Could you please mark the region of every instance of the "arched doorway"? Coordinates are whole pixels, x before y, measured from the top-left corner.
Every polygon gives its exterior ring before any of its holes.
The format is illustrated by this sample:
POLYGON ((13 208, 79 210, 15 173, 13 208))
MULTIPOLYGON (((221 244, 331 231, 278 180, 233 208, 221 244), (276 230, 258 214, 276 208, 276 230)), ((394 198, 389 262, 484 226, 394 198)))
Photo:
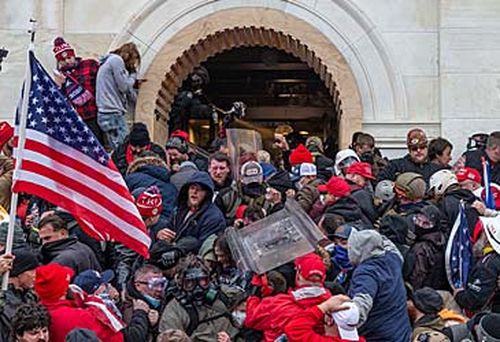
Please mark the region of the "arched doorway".
MULTIPOLYGON (((216 54, 200 65, 207 70, 211 80, 204 90, 204 97, 217 108, 229 109, 235 101, 241 101, 247 106, 244 127, 250 127, 259 130, 264 135, 271 138, 274 127, 286 124, 294 128, 298 140, 303 141, 309 136, 319 136, 328 141, 327 146, 333 151, 338 147, 338 125, 341 114, 341 104, 337 96, 337 103, 319 76, 310 66, 299 58, 280 49, 261 46, 252 47, 238 47, 216 54)), ((190 132, 192 139, 197 145, 207 147, 210 140, 208 117, 204 120, 191 119, 190 132)), ((181 89, 189 89, 191 79, 187 78, 182 84, 181 89)), ((172 111, 168 114, 172 120, 172 115, 178 115, 178 111, 172 111)))
MULTIPOLYGON (((217 68, 217 60, 232 55, 235 60, 246 57, 248 63, 240 63, 233 72, 250 67, 252 72, 257 78, 262 68, 269 73, 256 87, 264 87, 265 91, 272 93, 267 100, 272 102, 269 107, 273 107, 274 111, 266 108, 265 93, 249 95, 253 102, 249 104, 250 119, 260 121, 272 126, 284 121, 293 121, 297 130, 305 135, 317 134, 331 141, 330 146, 335 149, 338 144, 338 124, 342 116, 342 102, 334 77, 314 51, 291 36, 269 29, 250 27, 237 28, 220 31, 209 36, 193 45, 180 56, 165 77, 156 102, 156 120, 167 126, 171 107, 176 95, 189 74, 196 67, 203 64, 217 68), (312 125, 315 131, 310 133, 307 129, 307 119, 313 120, 316 125, 312 125), (303 70, 307 76, 293 77, 303 70), (272 73, 282 78, 273 77, 272 73), (278 63, 281 57, 282 63, 278 63)), ((246 101, 238 95, 248 98, 249 94, 229 94, 222 92, 228 101, 246 101)), ((220 98, 215 104, 227 108, 229 103, 220 98)), ((212 94, 216 94, 218 85, 212 82, 212 94)), ((224 70, 218 73, 219 78, 229 70, 224 70)), ((246 74, 246 79, 252 81, 250 74, 246 74)), ((239 86, 244 86, 241 78, 239 86)), ((200 123, 200 129, 206 125, 200 123)))

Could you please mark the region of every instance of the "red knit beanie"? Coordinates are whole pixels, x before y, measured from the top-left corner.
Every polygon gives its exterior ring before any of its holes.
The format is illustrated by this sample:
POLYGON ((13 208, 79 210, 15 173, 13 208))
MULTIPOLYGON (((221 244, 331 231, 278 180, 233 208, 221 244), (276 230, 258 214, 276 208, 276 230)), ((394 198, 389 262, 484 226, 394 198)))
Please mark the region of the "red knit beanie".
POLYGON ((68 57, 73 57, 75 56, 75 52, 73 48, 67 43, 65 41, 62 37, 56 37, 54 41, 54 46, 53 50, 55 57, 57 61, 60 61, 68 57))
POLYGON ((299 165, 303 163, 314 163, 313 157, 311 153, 303 144, 299 144, 296 149, 291 152, 289 159, 291 166, 294 166, 299 165))
POLYGON ((72 276, 74 275, 74 271, 70 268, 61 265, 57 263, 52 263, 47 265, 41 266, 36 269, 35 283, 34 286, 35 291, 39 297, 41 302, 53 302, 57 301, 67 293, 72 276))

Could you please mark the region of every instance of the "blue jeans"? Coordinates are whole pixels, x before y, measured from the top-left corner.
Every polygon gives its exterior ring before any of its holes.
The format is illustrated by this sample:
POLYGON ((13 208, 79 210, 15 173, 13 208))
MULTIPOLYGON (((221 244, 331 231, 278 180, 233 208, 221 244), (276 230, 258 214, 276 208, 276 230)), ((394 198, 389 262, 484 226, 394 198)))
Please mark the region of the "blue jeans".
POLYGON ((122 144, 129 133, 129 130, 126 119, 127 117, 126 113, 118 112, 106 113, 98 112, 97 118, 97 122, 99 126, 106 136, 109 146, 113 151, 121 144, 122 144))

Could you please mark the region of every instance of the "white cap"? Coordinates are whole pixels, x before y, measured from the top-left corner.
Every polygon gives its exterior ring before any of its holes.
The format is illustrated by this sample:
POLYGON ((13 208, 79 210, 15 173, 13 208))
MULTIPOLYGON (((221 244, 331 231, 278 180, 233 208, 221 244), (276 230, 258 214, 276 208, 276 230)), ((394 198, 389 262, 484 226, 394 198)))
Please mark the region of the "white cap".
POLYGON ((299 173, 300 177, 309 176, 316 176, 317 174, 317 169, 315 164, 309 163, 302 163, 300 166, 300 168, 299 173))
POLYGON ((350 308, 345 310, 334 312, 332 315, 336 325, 337 325, 341 339, 351 341, 359 341, 359 337, 356 326, 359 322, 359 310, 357 306, 352 302, 348 302, 343 304, 350 308))

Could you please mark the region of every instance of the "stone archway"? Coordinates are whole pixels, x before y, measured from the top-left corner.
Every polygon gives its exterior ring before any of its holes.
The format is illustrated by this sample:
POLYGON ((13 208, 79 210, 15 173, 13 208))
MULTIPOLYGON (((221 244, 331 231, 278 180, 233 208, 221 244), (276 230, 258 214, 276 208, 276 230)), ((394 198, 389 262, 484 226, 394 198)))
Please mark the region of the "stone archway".
MULTIPOLYGON (((352 132, 361 129, 364 118, 373 118, 377 110, 372 91, 378 92, 388 86, 380 87, 367 86, 374 80, 378 82, 385 81, 386 77, 372 77, 364 70, 360 71, 356 66, 356 76, 351 68, 353 61, 351 56, 349 62, 344 58, 345 49, 341 52, 334 43, 311 23, 300 19, 296 16, 277 9, 258 7, 238 7, 226 9, 216 10, 212 13, 193 20, 189 18, 189 24, 179 18, 175 23, 168 23, 171 30, 176 24, 175 33, 166 36, 165 29, 157 30, 154 36, 150 38, 153 43, 162 38, 163 43, 153 51, 151 45, 144 52, 147 70, 143 76, 149 81, 144 83, 139 95, 136 118, 148 124, 156 141, 163 142, 167 135, 166 126, 164 121, 168 114, 168 108, 176 89, 175 85, 180 84, 197 62, 195 58, 203 46, 194 42, 208 42, 217 37, 221 38, 213 45, 220 51, 230 48, 231 44, 236 46, 241 43, 235 40, 237 32, 246 39, 242 44, 248 44, 272 41, 271 45, 279 48, 281 44, 306 62, 320 75, 324 78, 325 83, 342 105, 339 142, 341 147, 347 147, 352 132), (262 33, 262 37, 252 37, 252 33, 262 33)), ((125 39, 125 34, 115 40, 114 45, 122 43, 125 39)), ((135 33, 145 29, 136 21, 135 33)), ((196 11, 191 11, 190 16, 194 15, 196 11)), ((146 15, 140 20, 147 20, 146 15)), ((380 72, 386 69, 376 69, 380 72)))
POLYGON ((182 83, 195 67, 216 54, 239 47, 270 47, 279 49, 291 54, 306 63, 320 78, 329 92, 333 100, 332 106, 340 119, 342 115, 342 101, 333 76, 318 56, 305 45, 289 35, 270 29, 251 27, 238 27, 227 29, 208 36, 194 44, 179 57, 166 74, 157 98, 155 111, 156 115, 156 121, 167 126, 168 115, 175 96, 182 83))

